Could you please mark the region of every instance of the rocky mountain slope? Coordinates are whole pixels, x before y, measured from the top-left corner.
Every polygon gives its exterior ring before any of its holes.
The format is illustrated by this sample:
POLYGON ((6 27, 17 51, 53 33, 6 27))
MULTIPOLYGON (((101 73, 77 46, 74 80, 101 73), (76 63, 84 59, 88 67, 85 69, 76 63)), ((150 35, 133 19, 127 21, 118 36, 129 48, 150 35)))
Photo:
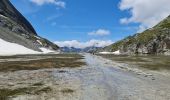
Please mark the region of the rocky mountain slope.
POLYGON ((0 39, 2 39, 8 42, 15 43, 23 46, 30 49, 37 51, 41 51, 40 47, 41 48, 46 48, 52 50, 57 50, 60 48, 55 44, 54 44, 46 39, 42 38, 43 37, 38 36, 36 32, 32 26, 22 15, 10 2, 9 0, 1 0, 0 3, 0 39))
POLYGON ((138 33, 132 36, 126 37, 126 38, 115 43, 100 50, 98 51, 106 51, 113 52, 119 50, 121 53, 126 54, 165 54, 169 55, 170 53, 170 16, 167 17, 167 18, 162 21, 152 28, 148 29, 145 31, 141 33, 138 33))

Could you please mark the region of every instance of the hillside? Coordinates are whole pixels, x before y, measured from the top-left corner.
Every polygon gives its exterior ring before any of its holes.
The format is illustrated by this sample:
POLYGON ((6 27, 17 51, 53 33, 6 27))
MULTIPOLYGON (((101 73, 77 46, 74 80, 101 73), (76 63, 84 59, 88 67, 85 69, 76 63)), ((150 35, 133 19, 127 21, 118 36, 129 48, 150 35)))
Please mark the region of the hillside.
POLYGON ((126 37, 126 38, 115 43, 100 50, 98 51, 106 51, 113 52, 119 50, 121 53, 126 54, 165 54, 169 55, 170 53, 170 16, 167 17, 167 18, 162 21, 152 28, 148 29, 145 31, 141 33, 138 33, 132 36, 126 37))
MULTIPOLYGON (((17 44, 23 46, 32 50, 41 52, 42 50, 39 48, 44 48, 52 50, 58 50, 59 47, 46 39, 43 38, 39 36, 38 35, 32 26, 23 16, 10 2, 9 0, 1 0, 0 3, 0 39, 4 40, 4 41, 17 44)), ((18 49, 16 48, 10 48, 13 49, 18 49)))

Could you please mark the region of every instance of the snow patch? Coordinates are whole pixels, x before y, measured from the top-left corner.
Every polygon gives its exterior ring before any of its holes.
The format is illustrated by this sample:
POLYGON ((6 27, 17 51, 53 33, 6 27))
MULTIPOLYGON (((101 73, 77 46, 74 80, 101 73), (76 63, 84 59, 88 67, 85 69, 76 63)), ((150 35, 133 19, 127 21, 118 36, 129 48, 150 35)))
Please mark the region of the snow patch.
POLYGON ((112 52, 99 52, 99 54, 112 54, 119 55, 120 53, 119 49, 118 51, 112 52))
POLYGON ((41 41, 39 40, 36 41, 41 45, 43 45, 41 41))
POLYGON ((3 40, 1 38, 0 40, 0 55, 9 55, 24 54, 36 54, 41 53, 36 51, 35 51, 27 48, 21 45, 15 43, 11 43, 3 40))
POLYGON ((36 37, 34 38, 41 39, 41 38, 37 36, 33 36, 36 37))
POLYGON ((14 43, 8 42, 2 39, 0 39, 0 55, 4 56, 7 55, 16 55, 20 54, 18 55, 29 54, 45 54, 52 53, 57 54, 61 52, 57 51, 51 50, 47 48, 42 48, 44 47, 40 48, 39 48, 42 52, 35 51, 30 49, 18 44, 14 43))
POLYGON ((7 19, 7 17, 1 14, 0 15, 0 16, 7 19))
POLYGON ((52 50, 51 50, 47 48, 42 48, 44 47, 40 48, 40 50, 43 51, 41 52, 46 54, 47 53, 59 53, 59 52, 52 50))
POLYGON ((118 50, 112 53, 115 54, 119 55, 120 53, 120 51, 118 50))

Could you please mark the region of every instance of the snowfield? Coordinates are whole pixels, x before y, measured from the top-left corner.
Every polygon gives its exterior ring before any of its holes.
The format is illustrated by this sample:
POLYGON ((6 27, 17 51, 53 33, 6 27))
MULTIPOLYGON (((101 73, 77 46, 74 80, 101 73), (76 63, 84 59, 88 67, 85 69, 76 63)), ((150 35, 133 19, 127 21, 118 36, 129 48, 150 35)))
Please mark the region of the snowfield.
POLYGON ((23 46, 19 45, 15 43, 11 43, 3 40, 1 38, 0 40, 0 55, 9 55, 24 54, 35 54, 39 53, 39 52, 29 49, 23 46))
POLYGON ((43 54, 55 52, 55 51, 50 50, 46 48, 40 48, 40 49, 42 52, 35 51, 27 48, 21 45, 15 43, 11 43, 4 40, 0 39, 0 55, 10 55, 25 54, 43 54))
POLYGON ((119 55, 120 53, 119 49, 118 51, 112 52, 99 52, 99 54, 112 54, 119 55))

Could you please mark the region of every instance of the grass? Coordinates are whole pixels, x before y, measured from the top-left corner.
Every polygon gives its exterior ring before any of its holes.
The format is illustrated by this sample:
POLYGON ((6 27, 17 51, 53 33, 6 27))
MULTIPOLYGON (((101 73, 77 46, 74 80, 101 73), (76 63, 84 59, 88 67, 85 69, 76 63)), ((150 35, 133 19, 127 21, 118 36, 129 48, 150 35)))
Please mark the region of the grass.
POLYGON ((53 90, 49 87, 42 87, 44 88, 36 87, 25 87, 23 88, 11 89, 3 88, 5 89, 0 89, 0 100, 7 100, 11 97, 19 96, 20 95, 33 94, 37 94, 38 95, 43 93, 47 93, 53 90))
POLYGON ((49 87, 45 87, 41 89, 35 91, 35 93, 39 95, 39 94, 43 93, 47 93, 53 90, 49 87))
POLYGON ((24 59, 31 58, 44 58, 39 60, 22 61, 14 61, 4 62, 0 62, 0 71, 7 72, 5 71, 10 71, 27 70, 35 70, 47 68, 56 68, 69 67, 71 68, 80 67, 86 64, 85 63, 85 62, 79 60, 82 59, 83 59, 83 57, 79 55, 73 54, 62 54, 58 55, 35 55, 19 56, 12 56, 0 57, 0 59, 11 59, 20 58, 24 59))
POLYGON ((40 82, 33 84, 33 86, 41 86, 45 85, 41 82, 40 82))
POLYGON ((99 55, 105 58, 107 58, 119 63, 125 63, 131 65, 135 65, 136 67, 143 68, 151 70, 170 70, 170 56, 152 55, 141 56, 137 55, 136 56, 134 55, 135 56, 119 55, 99 55))
POLYGON ((29 54, 31 55, 20 55, 6 56, 0 56, 0 59, 8 59, 21 58, 44 58, 45 56, 45 58, 49 57, 53 58, 54 57, 63 57, 67 58, 68 57, 78 58, 82 58, 84 57, 78 54, 43 54, 45 55, 41 54, 40 55, 38 54, 33 55, 29 54))
POLYGON ((10 97, 20 95, 26 94, 30 94, 35 88, 31 87, 28 87, 24 88, 12 89, 14 90, 10 89, 3 88, 5 89, 0 89, 0 100, 8 100, 9 98, 10 97))

